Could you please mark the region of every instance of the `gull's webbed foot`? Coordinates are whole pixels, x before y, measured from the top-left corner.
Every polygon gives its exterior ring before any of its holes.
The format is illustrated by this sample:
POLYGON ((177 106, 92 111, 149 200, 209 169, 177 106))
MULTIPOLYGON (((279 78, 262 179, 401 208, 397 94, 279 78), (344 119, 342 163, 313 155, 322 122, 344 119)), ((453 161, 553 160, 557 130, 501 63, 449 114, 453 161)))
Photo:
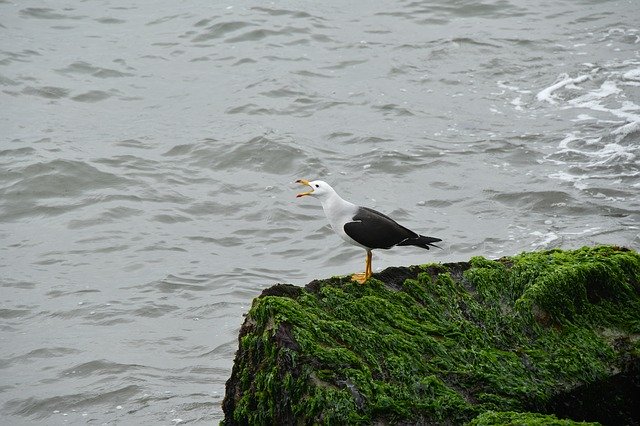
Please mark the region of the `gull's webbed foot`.
POLYGON ((364 273, 360 273, 356 274, 353 274, 351 277, 352 280, 361 284, 364 284, 369 277, 364 273))

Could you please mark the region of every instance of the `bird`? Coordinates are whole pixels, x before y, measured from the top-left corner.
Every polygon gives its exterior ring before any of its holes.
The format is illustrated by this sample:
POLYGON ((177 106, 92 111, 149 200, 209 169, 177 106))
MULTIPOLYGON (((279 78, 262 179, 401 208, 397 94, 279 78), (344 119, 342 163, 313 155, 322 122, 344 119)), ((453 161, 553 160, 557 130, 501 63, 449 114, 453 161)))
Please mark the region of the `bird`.
POLYGON ((355 274, 350 278, 363 285, 372 275, 372 249, 389 249, 395 246, 416 246, 427 250, 431 247, 441 248, 433 243, 443 241, 438 238, 421 235, 399 224, 394 220, 382 213, 367 207, 362 207, 345 200, 327 183, 321 180, 310 181, 303 179, 299 179, 295 182, 312 188, 305 192, 297 193, 296 198, 310 196, 318 199, 321 203, 325 214, 333 231, 345 241, 366 250, 365 272, 361 274, 355 274))

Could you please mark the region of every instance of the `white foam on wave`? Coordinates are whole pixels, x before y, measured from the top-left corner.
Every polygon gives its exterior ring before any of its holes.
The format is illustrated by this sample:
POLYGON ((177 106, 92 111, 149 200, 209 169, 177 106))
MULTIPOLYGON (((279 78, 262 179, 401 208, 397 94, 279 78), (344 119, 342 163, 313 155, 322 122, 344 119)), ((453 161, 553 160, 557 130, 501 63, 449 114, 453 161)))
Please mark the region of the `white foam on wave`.
MULTIPOLYGON (((566 135, 564 139, 559 142, 557 154, 568 153, 578 153, 590 159, 587 165, 588 167, 604 166, 622 161, 627 162, 634 162, 637 158, 637 147, 623 145, 617 142, 603 143, 602 137, 588 138, 579 137, 575 131, 566 135)), ((567 174, 562 172, 549 175, 562 180, 569 180, 574 181, 577 179, 567 179, 567 174)), ((564 164, 564 161, 547 159, 557 164, 564 164)))
POLYGON ((538 92, 537 99, 556 105, 563 110, 576 110, 576 119, 570 120, 577 123, 588 121, 601 126, 602 131, 594 134, 592 128, 576 129, 566 133, 564 138, 558 142, 557 150, 544 159, 563 168, 549 174, 550 178, 572 183, 575 188, 582 190, 608 182, 615 186, 614 182, 628 181, 640 177, 637 165, 640 164, 640 147, 629 135, 640 132, 640 106, 631 90, 640 85, 640 69, 636 60, 606 64, 603 68, 593 68, 590 73, 573 78, 563 73, 556 83, 538 92), (576 97, 564 99, 555 91, 573 87, 586 92, 576 97), (575 85, 598 79, 603 79, 599 86, 588 88, 593 83, 579 87, 575 85), (574 169, 567 169, 566 165, 578 166, 574 169), (589 114, 590 110, 598 114, 589 114))
POLYGON ((640 131, 640 123, 639 121, 636 121, 625 124, 612 132, 613 134, 621 136, 623 138, 629 134, 633 133, 638 132, 640 131))
POLYGON ((515 109, 519 111, 522 111, 523 109, 522 105, 524 105, 520 96, 518 96, 510 102, 512 106, 513 104, 515 108, 515 109))
POLYGON ((578 116, 574 119, 570 121, 578 122, 581 121, 596 120, 596 118, 590 115, 586 114, 578 114, 578 116))
POLYGON ((553 173, 548 176, 552 178, 567 182, 576 182, 580 180, 581 180, 581 176, 573 175, 563 171, 558 171, 560 172, 553 173))
POLYGON ((500 80, 496 82, 497 86, 503 89, 506 89, 515 92, 523 94, 530 94, 532 90, 524 89, 520 88, 520 87, 508 84, 504 81, 500 80))
POLYGON ((531 247, 535 249, 547 248, 550 244, 560 238, 555 232, 551 231, 544 233, 540 231, 534 231, 529 234, 537 238, 536 240, 531 243, 531 247))
MULTIPOLYGON (((623 89, 636 79, 640 79, 640 70, 636 69, 621 71, 612 66, 608 71, 597 69, 607 76, 600 85, 577 97, 564 101, 564 105, 559 105, 562 110, 580 110, 573 122, 590 121, 607 126, 602 129, 610 128, 609 132, 594 135, 591 130, 587 135, 578 129, 570 132, 559 142, 557 151, 546 157, 546 160, 559 165, 565 166, 567 162, 579 166, 575 172, 562 170, 549 174, 550 178, 572 183, 575 188, 582 190, 589 188, 591 183, 596 182, 600 185, 605 181, 615 176, 620 179, 637 178, 640 174, 634 164, 639 164, 640 146, 626 137, 640 131, 640 105, 636 104, 633 97, 623 89), (585 113, 584 110, 594 111, 599 113, 596 117, 585 113), (579 157, 562 155, 578 153, 579 157), (610 115, 611 119, 606 119, 606 115, 610 115), (615 166, 624 165, 623 169, 615 166)), ((568 76, 538 93, 538 99, 557 104, 561 99, 553 95, 555 91, 584 79, 578 77, 572 79, 568 76)))
MULTIPOLYGON (((624 89, 625 86, 640 86, 640 73, 639 62, 634 59, 607 64, 603 69, 592 64, 592 68, 588 74, 572 77, 565 73, 561 74, 555 83, 539 91, 536 96, 537 99, 554 105, 563 102, 562 109, 578 109, 594 111, 612 115, 612 120, 597 118, 583 112, 578 114, 574 122, 593 120, 599 123, 611 123, 618 126, 610 131, 618 143, 630 134, 640 132, 640 106, 629 99, 624 89), (555 93, 561 89, 585 90, 579 84, 597 78, 599 74, 605 74, 605 79, 598 88, 593 89, 582 95, 565 101, 555 93), (631 66, 635 68, 624 70, 619 70, 631 66)), ((625 32, 619 29, 611 29, 605 37, 625 32)), ((568 141, 566 137, 559 145, 559 149, 566 149, 568 141)), ((617 146, 615 150, 608 146, 604 154, 620 151, 617 146)), ((622 156, 631 160, 635 156, 628 153, 622 156)))
POLYGON ((622 76, 623 80, 631 81, 640 82, 640 68, 632 70, 625 72, 622 76))
MULTIPOLYGON (((601 232, 603 228, 595 226, 597 227, 587 227, 583 229, 561 231, 552 229, 548 229, 545 231, 530 231, 529 235, 535 238, 530 244, 532 248, 537 250, 542 249, 547 249, 556 246, 561 245, 565 237, 570 237, 571 240, 575 240, 578 237, 585 237, 594 236, 601 232)), ((551 220, 550 225, 553 223, 551 220)))
POLYGON ((589 75, 583 75, 573 78, 564 73, 559 76, 559 81, 548 87, 542 90, 537 93, 536 98, 540 101, 544 101, 548 102, 552 104, 557 104, 557 98, 553 93, 558 90, 563 88, 574 89, 579 89, 576 85, 584 82, 590 79, 592 77, 589 75))
POLYGON ((559 146, 559 148, 564 150, 568 148, 570 142, 580 139, 576 136, 576 132, 572 132, 572 133, 567 134, 564 139, 560 141, 559 146))
POLYGON ((581 107, 588 107, 588 103, 593 101, 600 100, 607 97, 620 93, 622 89, 619 89, 614 81, 607 80, 603 82, 600 88, 568 101, 569 105, 577 105, 581 107))
POLYGON ((604 99, 623 93, 614 80, 605 80, 599 88, 579 97, 569 100, 567 105, 564 109, 574 108, 589 109, 595 111, 608 113, 621 120, 621 126, 611 131, 611 134, 615 135, 618 142, 629 134, 640 130, 640 106, 628 100, 621 101, 621 105, 617 108, 608 106, 603 103, 604 99))

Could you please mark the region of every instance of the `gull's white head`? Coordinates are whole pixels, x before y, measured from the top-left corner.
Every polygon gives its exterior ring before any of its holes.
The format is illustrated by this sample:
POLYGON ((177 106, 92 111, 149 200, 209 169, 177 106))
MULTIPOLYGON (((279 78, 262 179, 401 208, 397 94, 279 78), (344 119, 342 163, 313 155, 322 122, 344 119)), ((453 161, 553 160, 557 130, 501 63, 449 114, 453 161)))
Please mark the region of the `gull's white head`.
POLYGON ((300 179, 295 182, 297 183, 308 186, 311 188, 309 191, 297 194, 297 197, 312 196, 320 199, 324 199, 336 193, 330 185, 323 181, 319 180, 312 181, 308 181, 304 179, 300 179))

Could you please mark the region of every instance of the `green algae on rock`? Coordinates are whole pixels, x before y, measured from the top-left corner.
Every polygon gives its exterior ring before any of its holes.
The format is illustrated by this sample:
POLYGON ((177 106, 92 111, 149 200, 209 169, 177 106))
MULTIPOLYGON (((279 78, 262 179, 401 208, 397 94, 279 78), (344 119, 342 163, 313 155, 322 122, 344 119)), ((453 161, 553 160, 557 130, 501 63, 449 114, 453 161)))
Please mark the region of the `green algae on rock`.
POLYGON ((599 423, 587 422, 575 422, 571 420, 559 419, 553 415, 547 415, 535 413, 499 412, 487 411, 477 417, 467 424, 469 426, 518 426, 522 425, 531 426, 584 426, 599 425, 599 423))
MULTIPOLYGON (((491 424, 477 416, 490 412, 508 412, 552 414, 558 399, 585 385, 596 385, 623 371, 633 371, 631 389, 638 386, 637 374, 640 357, 640 254, 610 245, 569 251, 555 250, 522 254, 493 261, 478 256, 465 263, 439 264, 386 269, 362 286, 342 277, 313 281, 304 288, 281 284, 271 288, 255 299, 240 332, 239 348, 224 399, 225 424, 462 424, 476 419, 477 424, 491 424)), ((562 413, 573 420, 606 421, 607 417, 582 418, 579 413, 562 413)), ((625 412, 624 403, 618 418, 623 421, 638 415, 632 408, 625 412)))

